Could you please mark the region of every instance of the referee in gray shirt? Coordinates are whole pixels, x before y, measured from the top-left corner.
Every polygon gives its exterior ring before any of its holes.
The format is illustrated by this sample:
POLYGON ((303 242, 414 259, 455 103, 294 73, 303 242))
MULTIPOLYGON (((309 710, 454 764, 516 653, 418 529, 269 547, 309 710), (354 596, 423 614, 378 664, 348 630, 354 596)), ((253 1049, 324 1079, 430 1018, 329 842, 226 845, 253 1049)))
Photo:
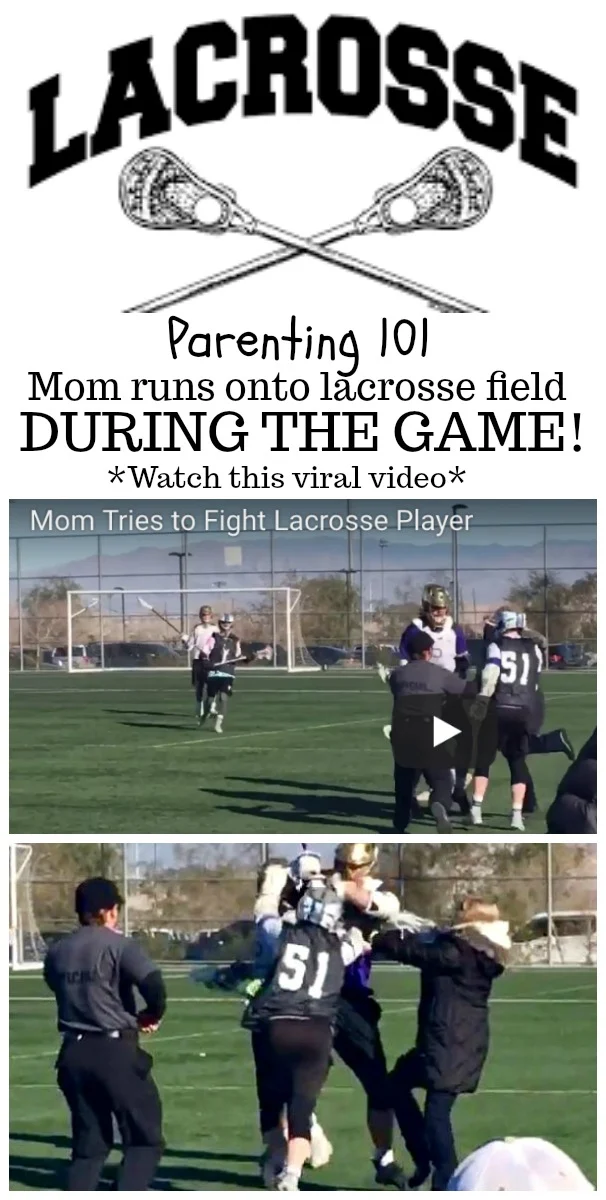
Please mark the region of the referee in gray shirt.
POLYGON ((113 1117, 122 1137, 123 1158, 118 1179, 118 1190, 148 1190, 163 1152, 161 1100, 151 1073, 153 1058, 139 1047, 139 1033, 155 1033, 166 1009, 166 992, 161 972, 135 942, 116 931, 122 899, 114 882, 98 876, 84 881, 75 890, 75 908, 80 926, 75 932, 50 946, 44 964, 44 979, 57 1001, 58 1027, 63 1039, 56 1065, 58 1085, 70 1109, 72 1125, 72 1155, 66 1190, 97 1190, 104 1164, 113 1144, 113 1117), (146 1007, 137 1013, 136 988, 146 1007))

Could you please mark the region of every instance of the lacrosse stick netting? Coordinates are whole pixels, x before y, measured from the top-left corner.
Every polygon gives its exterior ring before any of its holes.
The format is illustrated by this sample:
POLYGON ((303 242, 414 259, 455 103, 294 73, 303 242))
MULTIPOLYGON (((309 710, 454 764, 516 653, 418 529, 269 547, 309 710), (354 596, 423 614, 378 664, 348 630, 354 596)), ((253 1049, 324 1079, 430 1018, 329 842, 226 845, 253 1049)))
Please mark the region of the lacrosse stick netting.
MULTIPOLYGON (((125 167, 120 178, 120 198, 123 210, 137 225, 156 230, 190 229, 199 232, 222 233, 229 231, 255 233, 293 248, 285 255, 265 257, 267 266, 300 253, 307 253, 340 267, 414 295, 446 311, 471 312, 484 310, 365 262, 326 248, 326 243, 379 228, 392 232, 403 232, 423 228, 461 228, 480 220, 490 203, 491 190, 489 176, 482 164, 467 152, 450 151, 438 156, 410 181, 381 190, 372 206, 353 221, 327 232, 314 241, 264 223, 237 204, 235 193, 231 189, 204 181, 169 151, 153 149, 140 152, 125 167), (414 217, 403 222, 394 217, 392 207, 401 197, 414 204, 414 217), (449 162, 461 155, 471 159, 456 174, 449 162), (484 188, 477 182, 484 178, 484 188), (457 193, 464 186, 465 194, 457 193)), ((258 264, 246 264, 210 279, 127 311, 156 311, 168 304, 261 269, 258 264)))

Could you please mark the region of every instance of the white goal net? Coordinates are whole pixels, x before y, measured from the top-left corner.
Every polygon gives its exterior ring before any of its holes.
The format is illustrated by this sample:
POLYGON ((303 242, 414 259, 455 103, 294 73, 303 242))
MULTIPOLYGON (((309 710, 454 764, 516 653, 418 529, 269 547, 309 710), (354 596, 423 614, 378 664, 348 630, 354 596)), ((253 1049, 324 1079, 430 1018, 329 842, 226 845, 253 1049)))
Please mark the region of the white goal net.
POLYGON ((242 644, 244 653, 254 653, 270 646, 271 658, 248 669, 278 670, 290 672, 318 670, 318 665, 306 647, 301 630, 301 591, 290 587, 242 589, 218 586, 214 589, 144 589, 80 590, 67 592, 67 634, 63 664, 71 673, 82 669, 117 670, 153 669, 184 670, 190 667, 190 656, 181 639, 183 634, 189 634, 199 619, 199 611, 204 605, 211 608, 215 622, 225 613, 233 617, 235 632, 242 644))
POLYGON ((41 967, 46 949, 45 943, 35 918, 31 873, 31 868, 33 848, 31 844, 11 843, 9 851, 10 910, 9 942, 10 964, 14 970, 36 969, 41 967))

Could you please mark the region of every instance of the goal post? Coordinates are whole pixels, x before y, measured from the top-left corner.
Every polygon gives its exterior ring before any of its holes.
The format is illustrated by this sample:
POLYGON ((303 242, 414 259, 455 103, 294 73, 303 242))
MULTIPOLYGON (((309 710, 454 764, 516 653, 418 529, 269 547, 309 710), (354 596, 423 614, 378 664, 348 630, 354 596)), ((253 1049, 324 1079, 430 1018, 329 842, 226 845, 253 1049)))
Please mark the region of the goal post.
POLYGON ((197 621, 200 608, 205 605, 211 607, 216 621, 224 612, 233 615, 235 632, 245 649, 254 652, 266 646, 271 646, 272 656, 269 661, 251 666, 246 670, 275 670, 289 673, 321 670, 305 643, 302 629, 301 590, 293 587, 234 588, 224 585, 223 590, 203 588, 169 589, 80 589, 67 591, 67 610, 66 667, 71 674, 84 668, 109 671, 142 669, 187 670, 191 665, 191 656, 182 642, 182 635, 190 633, 197 621))
POLYGON ((31 867, 33 848, 32 844, 10 843, 9 850, 9 964, 14 971, 38 970, 42 969, 46 946, 36 921, 32 892, 31 867))

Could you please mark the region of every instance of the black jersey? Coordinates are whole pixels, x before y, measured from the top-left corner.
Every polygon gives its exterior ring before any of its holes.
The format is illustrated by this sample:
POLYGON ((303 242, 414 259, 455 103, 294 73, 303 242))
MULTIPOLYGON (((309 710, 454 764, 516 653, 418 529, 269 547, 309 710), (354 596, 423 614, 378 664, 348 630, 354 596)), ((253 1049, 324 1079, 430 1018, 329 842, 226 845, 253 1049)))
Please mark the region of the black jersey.
POLYGON ((240 640, 232 634, 223 635, 219 632, 214 635, 208 655, 209 667, 209 676, 213 678, 225 678, 232 679, 235 675, 237 663, 233 661, 242 655, 240 640))
POLYGON ((281 937, 277 958, 271 974, 262 990, 252 1002, 250 1015, 258 1021, 283 1017, 320 1018, 332 1022, 335 1017, 345 972, 344 950, 345 942, 335 933, 309 923, 299 923, 291 927, 285 926, 281 937))
POLYGON ((540 672, 542 667, 542 657, 540 649, 534 640, 530 638, 501 637, 488 646, 487 662, 498 664, 500 673, 495 692, 497 709, 507 709, 516 708, 531 709, 538 688, 540 672))

